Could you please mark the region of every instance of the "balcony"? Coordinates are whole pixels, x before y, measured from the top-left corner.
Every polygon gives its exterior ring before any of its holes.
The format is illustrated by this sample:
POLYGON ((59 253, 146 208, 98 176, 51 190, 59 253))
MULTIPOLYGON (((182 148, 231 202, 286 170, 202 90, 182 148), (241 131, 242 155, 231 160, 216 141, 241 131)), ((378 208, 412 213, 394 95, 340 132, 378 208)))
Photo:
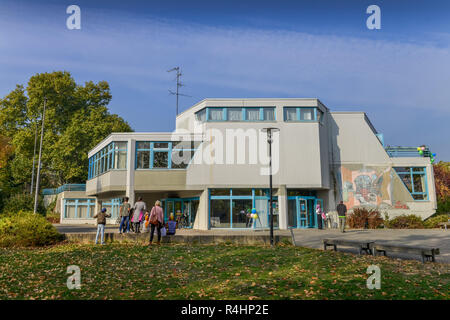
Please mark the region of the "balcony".
POLYGON ((393 147, 389 146, 385 148, 386 151, 390 157, 431 157, 431 153, 428 147, 425 147, 425 149, 422 154, 420 154, 416 147, 393 147))

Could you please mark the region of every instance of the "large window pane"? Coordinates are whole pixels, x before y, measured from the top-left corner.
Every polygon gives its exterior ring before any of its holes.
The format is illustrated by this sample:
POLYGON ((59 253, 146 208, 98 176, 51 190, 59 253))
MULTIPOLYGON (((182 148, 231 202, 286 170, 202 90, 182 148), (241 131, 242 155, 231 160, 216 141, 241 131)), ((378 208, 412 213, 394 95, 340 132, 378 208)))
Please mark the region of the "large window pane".
POLYGON ((314 120, 314 108, 300 108, 300 120, 305 121, 314 120))
POLYGON ((154 148, 168 148, 169 146, 167 142, 154 142, 154 148))
POLYGON ((275 120, 274 109, 275 108, 263 108, 263 119, 266 121, 273 121, 275 120))
POLYGON ((250 219, 247 217, 247 213, 251 212, 252 208, 252 200, 250 199, 246 199, 242 200, 233 200, 232 203, 232 214, 233 212, 232 222, 233 228, 244 228, 251 227, 250 219))
POLYGON ((138 151, 137 154, 137 168, 140 169, 146 169, 150 168, 150 151, 138 151))
POLYGON ((297 117, 297 113, 296 108, 284 108, 284 114, 285 112, 284 118, 285 116, 285 121, 294 121, 298 120, 297 117))
POLYGON ((259 108, 247 108, 246 111, 246 120, 251 121, 259 121, 260 119, 260 112, 259 108))
POLYGON ((127 142, 114 142, 114 145, 115 149, 127 149, 127 142))
POLYGON ((174 150, 173 149, 171 158, 172 162, 171 167, 174 168, 186 168, 190 162, 193 151, 183 150, 174 150))
POLYGON ((222 121, 223 119, 223 109, 219 108, 210 108, 209 111, 209 120, 216 121, 222 121))
POLYGON ((242 121, 242 108, 228 108, 227 111, 228 112, 227 119, 229 121, 242 121))
POLYGON ((409 192, 413 192, 412 188, 411 175, 409 174, 399 174, 399 176, 409 191, 409 192))
POLYGON ((139 149, 150 149, 150 142, 137 142, 136 148, 139 149))
POLYGON ((211 189, 210 192, 211 196, 230 196, 230 189, 211 189))
POLYGON ((87 209, 88 207, 84 205, 80 205, 82 206, 78 206, 78 218, 84 218, 84 219, 88 218, 87 213, 87 209))
POLYGON ((252 189, 234 189, 233 187, 232 192, 233 196, 252 196, 252 189))
POLYGON ((210 223, 212 228, 230 228, 231 224, 230 223, 230 200, 226 199, 227 200, 211 200, 210 223))
POLYGON ((288 227, 297 228, 297 207, 296 200, 294 199, 289 199, 288 202, 288 227))
POLYGON ((206 109, 204 109, 196 113, 196 118, 199 122, 200 121, 204 122, 206 119, 206 109))
POLYGON ((168 168, 168 152, 163 152, 165 151, 160 152, 156 152, 156 150, 153 154, 153 168, 168 168))

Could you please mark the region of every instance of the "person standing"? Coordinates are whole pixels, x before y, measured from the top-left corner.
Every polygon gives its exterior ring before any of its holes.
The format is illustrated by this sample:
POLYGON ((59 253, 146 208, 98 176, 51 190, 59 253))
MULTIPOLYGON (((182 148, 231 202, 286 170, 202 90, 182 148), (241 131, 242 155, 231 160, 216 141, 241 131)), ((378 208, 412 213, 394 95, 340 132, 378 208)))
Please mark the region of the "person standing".
POLYGON ((132 206, 128 203, 129 199, 128 197, 125 197, 123 202, 120 208, 120 213, 121 221, 119 227, 119 233, 121 234, 127 232, 129 232, 129 214, 131 207, 132 206))
POLYGON ((339 218, 340 228, 341 232, 345 233, 346 216, 347 208, 343 202, 341 200, 337 207, 338 216, 339 218))
POLYGON ((318 225, 318 229, 323 229, 322 212, 321 207, 319 203, 317 203, 316 208, 316 212, 318 225))
POLYGON ((95 242, 95 244, 98 244, 98 239, 100 233, 101 235, 101 243, 103 246, 104 242, 104 237, 106 221, 106 218, 110 218, 112 216, 105 213, 107 212, 106 208, 104 208, 99 212, 92 217, 97 219, 97 232, 95 242))
POLYGON ((143 200, 142 197, 139 197, 138 200, 139 201, 135 203, 134 208, 133 220, 135 231, 135 233, 140 233, 140 227, 141 221, 143 217, 144 213, 147 209, 146 204, 143 200))
POLYGON ((161 229, 164 223, 164 215, 163 211, 161 207, 161 203, 158 199, 155 203, 155 205, 152 209, 150 215, 150 221, 151 225, 150 236, 149 246, 153 245, 152 244, 155 228, 157 231, 158 239, 157 244, 159 245, 160 244, 161 236, 161 229))

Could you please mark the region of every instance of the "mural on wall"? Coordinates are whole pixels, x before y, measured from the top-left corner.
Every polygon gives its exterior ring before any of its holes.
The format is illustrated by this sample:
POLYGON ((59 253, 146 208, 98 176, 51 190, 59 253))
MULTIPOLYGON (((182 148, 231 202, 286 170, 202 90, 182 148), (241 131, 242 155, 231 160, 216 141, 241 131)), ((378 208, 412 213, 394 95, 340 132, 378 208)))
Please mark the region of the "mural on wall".
POLYGON ((351 208, 355 206, 369 206, 378 207, 382 209, 409 209, 404 201, 405 197, 397 189, 403 187, 395 181, 396 176, 391 167, 371 167, 360 165, 342 165, 339 169, 338 179, 342 186, 342 198, 347 207, 351 208))

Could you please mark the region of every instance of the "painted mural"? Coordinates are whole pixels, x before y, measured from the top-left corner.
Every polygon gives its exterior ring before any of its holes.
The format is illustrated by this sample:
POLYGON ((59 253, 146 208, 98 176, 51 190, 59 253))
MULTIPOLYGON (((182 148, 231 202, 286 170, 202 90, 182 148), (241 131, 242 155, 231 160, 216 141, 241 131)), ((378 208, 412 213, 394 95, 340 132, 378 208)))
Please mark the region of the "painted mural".
POLYGON ((391 167, 366 166, 353 164, 351 165, 342 165, 339 169, 338 179, 339 183, 342 187, 341 192, 342 198, 347 207, 351 208, 355 206, 367 206, 378 207, 382 209, 409 209, 405 202, 410 199, 407 197, 410 196, 408 192, 405 193, 405 188, 394 172, 391 167))

